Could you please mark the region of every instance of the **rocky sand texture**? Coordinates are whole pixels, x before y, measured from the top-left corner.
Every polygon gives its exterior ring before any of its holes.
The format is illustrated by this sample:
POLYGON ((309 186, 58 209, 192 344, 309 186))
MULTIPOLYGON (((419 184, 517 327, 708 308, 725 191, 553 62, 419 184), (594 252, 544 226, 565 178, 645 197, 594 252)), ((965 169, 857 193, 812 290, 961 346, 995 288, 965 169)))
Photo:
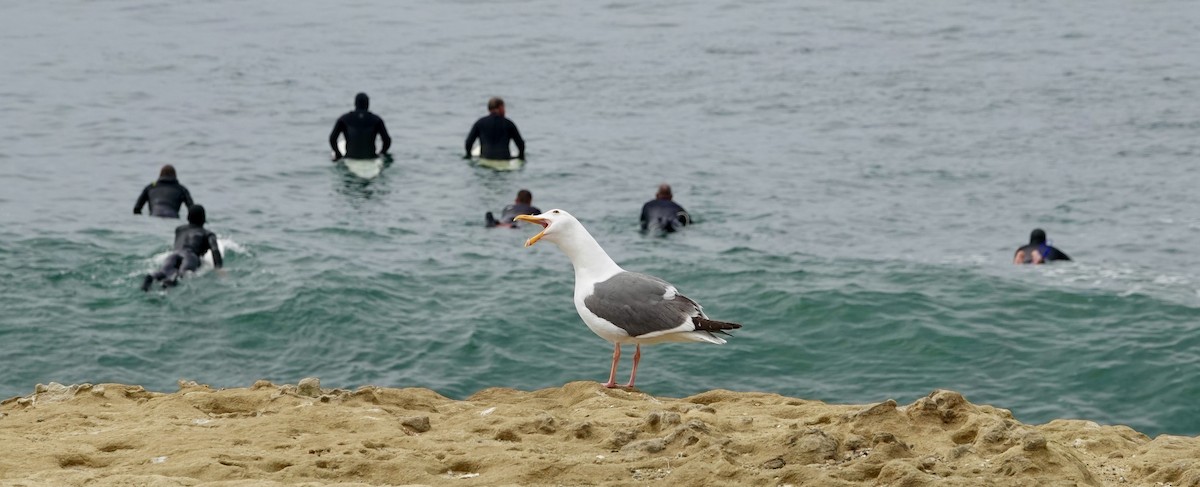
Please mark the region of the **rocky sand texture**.
POLYGON ((124 384, 39 385, 34 394, 0 402, 0 486, 143 486, 362 485, 750 485, 891 486, 1200 485, 1200 439, 1165 435, 1152 439, 1125 426, 1102 426, 1083 420, 1058 420, 1035 426, 1016 422, 1008 410, 968 402, 958 393, 939 389, 907 406, 889 400, 873 405, 835 405, 771 394, 716 390, 680 399, 654 397, 641 392, 606 389, 593 382, 573 382, 562 387, 529 392, 497 388, 482 390, 464 401, 448 399, 428 389, 363 387, 353 391, 322 389, 315 378, 292 386, 260 381, 249 388, 219 389, 182 381, 178 393, 157 393, 124 384))

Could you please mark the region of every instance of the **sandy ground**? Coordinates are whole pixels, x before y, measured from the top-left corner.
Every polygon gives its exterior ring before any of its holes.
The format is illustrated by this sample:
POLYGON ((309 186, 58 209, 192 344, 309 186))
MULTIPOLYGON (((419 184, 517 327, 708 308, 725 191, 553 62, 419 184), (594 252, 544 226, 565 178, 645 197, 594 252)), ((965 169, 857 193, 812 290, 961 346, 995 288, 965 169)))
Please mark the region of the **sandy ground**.
POLYGON ((1034 426, 1015 421, 1008 410, 969 403, 957 392, 939 390, 910 404, 834 405, 770 394, 716 390, 681 399, 655 397, 636 391, 608 390, 593 382, 573 382, 562 387, 529 392, 496 388, 484 390, 461 402, 426 389, 363 387, 353 391, 321 389, 316 379, 306 379, 298 385, 276 385, 262 380, 251 387, 219 390, 183 381, 178 392, 165 394, 121 384, 39 385, 35 394, 0 402, 0 486, 223 486, 278 485, 727 485, 910 486, 933 485, 1145 485, 1200 486, 1200 439, 1165 435, 1152 439, 1125 426, 1101 426, 1089 421, 1061 420, 1034 426))

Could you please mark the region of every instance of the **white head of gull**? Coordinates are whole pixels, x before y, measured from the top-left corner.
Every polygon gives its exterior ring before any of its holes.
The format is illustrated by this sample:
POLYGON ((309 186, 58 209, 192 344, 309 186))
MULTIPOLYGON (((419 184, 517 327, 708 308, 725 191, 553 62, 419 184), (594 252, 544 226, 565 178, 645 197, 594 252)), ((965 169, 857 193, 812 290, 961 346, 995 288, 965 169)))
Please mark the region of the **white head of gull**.
POLYGON ((541 225, 544 229, 525 243, 527 247, 544 240, 555 244, 568 256, 575 270, 574 304, 578 313, 590 330, 615 345, 609 379, 604 385, 609 388, 616 387, 615 377, 622 344, 636 344, 630 380, 625 387, 633 387, 641 354, 639 345, 667 342, 705 342, 715 344, 727 343, 718 334, 729 335, 724 331, 740 328, 740 324, 710 320, 696 302, 678 293, 675 286, 655 277, 624 270, 613 261, 577 219, 564 210, 554 209, 538 215, 520 215, 515 219, 541 225))

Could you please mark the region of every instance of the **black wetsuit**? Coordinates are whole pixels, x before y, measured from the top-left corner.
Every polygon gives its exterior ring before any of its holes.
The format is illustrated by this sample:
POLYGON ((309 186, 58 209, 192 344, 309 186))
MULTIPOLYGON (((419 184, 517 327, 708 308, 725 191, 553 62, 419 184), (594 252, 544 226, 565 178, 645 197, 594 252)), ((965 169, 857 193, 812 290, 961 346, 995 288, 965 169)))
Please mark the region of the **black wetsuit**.
POLYGON ((1023 263, 1033 263, 1033 251, 1038 251, 1044 262, 1048 262, 1058 260, 1071 261, 1071 258, 1065 253, 1054 247, 1043 242, 1041 243, 1031 243, 1017 249, 1014 254, 1014 258, 1023 251, 1025 257, 1023 263))
POLYGON ((536 215, 542 213, 540 209, 524 203, 514 203, 507 206, 503 209, 501 218, 497 221, 489 211, 485 216, 488 227, 492 227, 502 225, 515 227, 515 217, 521 215, 536 215))
POLYGON ((171 178, 161 178, 145 187, 138 199, 133 210, 135 214, 141 214, 143 206, 149 203, 150 215, 158 217, 179 218, 179 210, 182 205, 186 205, 190 210, 193 205, 193 201, 188 190, 175 179, 171 178))
POLYGON ((650 228, 667 232, 673 232, 686 225, 691 224, 690 215, 679 205, 668 199, 656 199, 648 202, 644 205, 640 216, 641 228, 644 231, 650 228))
POLYGON ((476 139, 480 140, 481 150, 481 158, 499 160, 508 160, 513 158, 509 149, 510 140, 515 141, 518 151, 517 159, 525 159, 525 143, 514 122, 498 114, 491 114, 481 118, 473 125, 465 141, 465 150, 469 157, 476 139))
POLYGON ((353 159, 372 159, 377 157, 375 142, 377 135, 382 139, 382 147, 379 153, 387 153, 392 141, 381 118, 362 107, 340 117, 335 124, 329 139, 330 145, 334 152, 340 154, 337 142, 338 136, 344 133, 346 140, 346 153, 342 156, 353 159))
POLYGON ((210 251, 213 255, 214 267, 220 269, 224 263, 218 245, 216 235, 202 226, 189 223, 176 228, 175 233, 174 251, 167 258, 160 270, 145 277, 142 288, 146 291, 152 283, 157 280, 163 281, 165 286, 173 285, 183 272, 194 271, 199 268, 201 256, 210 251))

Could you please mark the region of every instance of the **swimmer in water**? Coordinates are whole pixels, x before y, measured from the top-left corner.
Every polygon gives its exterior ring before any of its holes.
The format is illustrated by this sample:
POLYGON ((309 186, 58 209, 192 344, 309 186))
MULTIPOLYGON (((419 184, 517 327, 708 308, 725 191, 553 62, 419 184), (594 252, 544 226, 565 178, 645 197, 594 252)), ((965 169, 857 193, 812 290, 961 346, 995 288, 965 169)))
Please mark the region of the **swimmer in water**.
POLYGON ((518 149, 517 159, 525 160, 525 143, 516 126, 513 122, 505 117, 505 103, 500 97, 493 97, 488 102, 487 107, 490 114, 477 120, 471 129, 465 141, 466 154, 463 159, 470 159, 473 146, 476 140, 480 140, 481 150, 481 159, 508 160, 513 158, 509 149, 510 140, 515 142, 518 149))
POLYGON ((1066 254, 1049 244, 1045 232, 1041 229, 1034 229, 1031 234, 1030 239, 1030 243, 1017 249, 1014 255, 1014 264, 1041 264, 1057 260, 1071 261, 1070 257, 1066 254))
POLYGON ((655 199, 644 204, 640 218, 642 232, 651 228, 669 233, 674 232, 680 228, 691 223, 690 215, 679 205, 672 200, 672 190, 668 184, 663 184, 658 187, 655 199))
POLYGON ((507 206, 503 209, 501 219, 497 221, 491 212, 485 213, 486 227, 501 227, 516 228, 515 217, 519 215, 537 215, 543 212, 539 209, 532 206, 532 195, 528 190, 522 189, 517 193, 514 203, 507 206))
POLYGON ((355 159, 373 159, 377 157, 386 157, 391 144, 391 140, 382 118, 368 111, 369 99, 365 93, 357 93, 355 100, 355 110, 347 113, 340 117, 335 124, 329 138, 329 142, 333 152, 332 160, 336 162, 344 157, 355 159), (338 146, 338 136, 344 134, 346 141, 346 154, 341 153, 338 146), (377 136, 382 139, 382 148, 377 154, 375 142, 377 136))
POLYGON ((221 269, 223 265, 223 260, 218 245, 216 235, 203 227, 206 220, 205 208, 201 205, 194 205, 190 210, 188 216, 188 224, 182 225, 175 229, 174 252, 169 255, 159 271, 145 276, 141 287, 143 291, 148 291, 151 285, 156 281, 163 281, 163 288, 175 285, 180 276, 185 272, 194 271, 199 268, 201 257, 207 252, 212 251, 214 268, 221 269))
POLYGON ((134 214, 141 214, 143 206, 148 203, 150 216, 166 218, 179 218, 179 208, 185 204, 190 211, 193 205, 193 201, 188 190, 177 181, 175 168, 168 164, 161 168, 158 180, 145 187, 138 198, 133 210, 134 214))

